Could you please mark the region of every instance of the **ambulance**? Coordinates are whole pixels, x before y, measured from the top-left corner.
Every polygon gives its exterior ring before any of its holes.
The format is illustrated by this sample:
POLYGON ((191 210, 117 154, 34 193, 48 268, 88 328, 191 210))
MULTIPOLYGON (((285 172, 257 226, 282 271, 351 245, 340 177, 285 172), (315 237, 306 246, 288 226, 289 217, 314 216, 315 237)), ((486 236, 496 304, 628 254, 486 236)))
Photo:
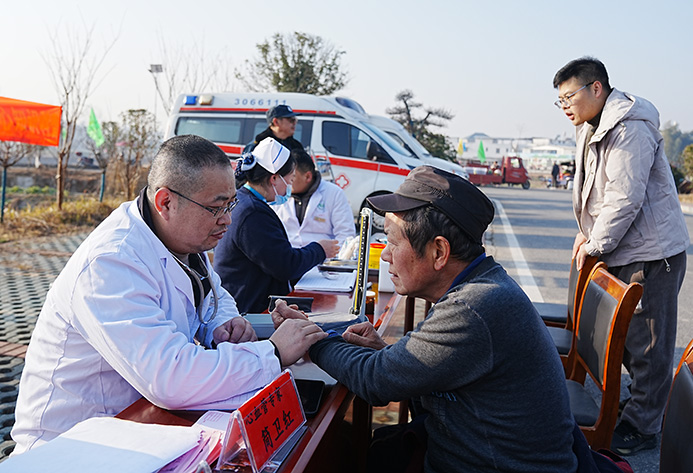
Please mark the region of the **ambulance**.
MULTIPOLYGON (((378 127, 360 105, 352 100, 339 97, 326 97, 297 93, 220 93, 216 94, 183 94, 176 100, 166 128, 165 138, 187 134, 195 134, 213 141, 233 159, 240 157, 244 147, 268 126, 265 115, 268 109, 279 104, 288 105, 299 114, 294 138, 301 142, 317 163, 328 163, 329 175, 334 183, 345 191, 355 217, 360 213, 360 209, 367 206, 366 198, 395 191, 413 167, 432 163, 421 159, 385 131, 378 127)), ((375 224, 377 231, 383 224, 379 219, 375 224)), ((460 166, 459 174, 465 172, 460 166)))

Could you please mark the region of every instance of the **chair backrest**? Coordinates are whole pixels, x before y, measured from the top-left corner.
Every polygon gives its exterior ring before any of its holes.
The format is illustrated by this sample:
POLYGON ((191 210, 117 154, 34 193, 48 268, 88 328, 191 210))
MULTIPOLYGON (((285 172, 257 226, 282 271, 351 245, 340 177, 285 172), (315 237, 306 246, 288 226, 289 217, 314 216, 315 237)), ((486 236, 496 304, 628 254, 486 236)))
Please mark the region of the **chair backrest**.
POLYGON ((666 409, 662 433, 660 459, 660 472, 675 473, 686 473, 693 472, 693 449, 690 444, 693 431, 693 339, 684 352, 675 375, 666 409))
POLYGON ((576 259, 572 258, 571 269, 569 275, 568 297, 567 308, 567 322, 565 328, 571 330, 573 327, 574 316, 578 311, 586 285, 592 270, 598 261, 598 257, 588 256, 583 266, 582 270, 578 271, 577 266, 576 259))
POLYGON ((589 374, 601 392, 602 396, 599 417, 593 427, 580 427, 591 445, 609 445, 617 419, 620 391, 621 369, 625 341, 630 321, 644 289, 637 283, 626 284, 608 272, 604 263, 600 262, 593 268, 586 286, 575 322, 576 326, 575 363, 569 378, 584 383, 585 375, 589 374))

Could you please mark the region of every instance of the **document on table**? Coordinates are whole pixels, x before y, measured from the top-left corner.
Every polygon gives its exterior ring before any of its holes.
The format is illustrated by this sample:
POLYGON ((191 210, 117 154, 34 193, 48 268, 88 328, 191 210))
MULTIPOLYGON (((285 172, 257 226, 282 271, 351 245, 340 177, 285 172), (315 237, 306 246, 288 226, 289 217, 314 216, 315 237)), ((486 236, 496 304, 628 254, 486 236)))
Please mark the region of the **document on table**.
POLYGON ((116 418, 98 417, 83 421, 51 441, 22 454, 9 458, 0 465, 0 472, 21 471, 49 471, 53 473, 73 473, 77 471, 87 471, 91 473, 110 473, 114 472, 143 473, 150 473, 163 467, 176 458, 198 445, 201 437, 200 428, 143 424, 116 418))
POLYGON ((296 290, 316 291, 337 292, 350 292, 353 290, 356 278, 356 272, 320 272, 317 267, 314 267, 301 278, 295 286, 296 290))

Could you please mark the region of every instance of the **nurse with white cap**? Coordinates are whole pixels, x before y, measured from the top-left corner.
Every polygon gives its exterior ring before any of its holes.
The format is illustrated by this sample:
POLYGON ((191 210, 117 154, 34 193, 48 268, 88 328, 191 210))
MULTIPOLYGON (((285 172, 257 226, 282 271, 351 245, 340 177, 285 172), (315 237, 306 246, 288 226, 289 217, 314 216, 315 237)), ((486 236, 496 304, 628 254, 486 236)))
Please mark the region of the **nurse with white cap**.
POLYGON ((285 295, 291 292, 291 281, 296 281, 309 270, 326 259, 334 257, 339 249, 337 240, 322 240, 311 243, 301 248, 292 248, 282 223, 270 206, 286 202, 290 196, 295 167, 295 162, 288 149, 272 138, 267 138, 237 161, 235 174, 239 202, 232 212, 232 222, 220 243, 215 250, 214 267, 222 279, 222 284, 235 298, 240 312, 256 313, 265 311, 268 307, 270 295, 285 295))

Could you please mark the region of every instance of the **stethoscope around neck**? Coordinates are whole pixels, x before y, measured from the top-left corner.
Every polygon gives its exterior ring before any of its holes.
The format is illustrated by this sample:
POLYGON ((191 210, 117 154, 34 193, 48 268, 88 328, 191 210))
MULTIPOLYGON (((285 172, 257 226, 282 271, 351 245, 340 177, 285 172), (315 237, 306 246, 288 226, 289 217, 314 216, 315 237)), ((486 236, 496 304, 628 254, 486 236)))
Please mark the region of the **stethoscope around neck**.
POLYGON ((199 322, 204 328, 203 338, 206 338, 207 325, 217 316, 218 310, 218 302, 217 293, 206 266, 203 260, 201 267, 203 267, 207 274, 203 275, 200 274, 193 268, 181 261, 175 254, 171 253, 174 258, 184 270, 187 274, 191 276, 191 280, 194 281, 197 286, 201 299, 199 305, 196 306, 196 310, 199 322), (205 321, 202 310, 204 298, 204 289, 202 281, 205 278, 209 279, 214 307, 212 315, 205 321))

